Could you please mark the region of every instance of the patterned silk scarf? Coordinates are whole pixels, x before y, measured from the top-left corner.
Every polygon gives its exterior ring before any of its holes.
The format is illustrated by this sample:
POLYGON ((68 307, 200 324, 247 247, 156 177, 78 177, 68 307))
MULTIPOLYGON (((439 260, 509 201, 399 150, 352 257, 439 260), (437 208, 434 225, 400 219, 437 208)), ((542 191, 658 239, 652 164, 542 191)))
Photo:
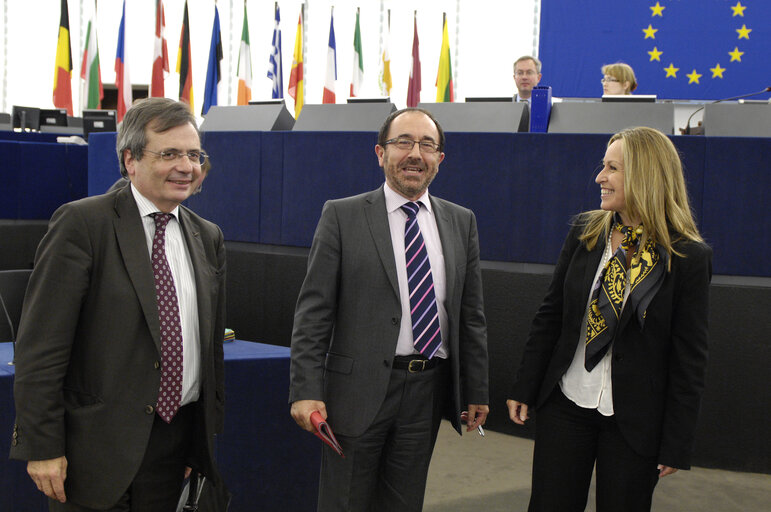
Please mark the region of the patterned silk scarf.
MULTIPOLYGON (((623 226, 617 213, 614 217, 614 229, 622 233, 623 239, 618 248, 603 270, 593 289, 587 317, 587 329, 585 359, 585 368, 589 372, 600 362, 610 347, 615 335, 622 309, 627 275, 627 251, 638 247, 643 231, 642 227, 623 226)), ((629 271, 630 289, 626 307, 631 307, 642 329, 647 308, 663 282, 666 272, 668 253, 649 239, 633 258, 629 271)))

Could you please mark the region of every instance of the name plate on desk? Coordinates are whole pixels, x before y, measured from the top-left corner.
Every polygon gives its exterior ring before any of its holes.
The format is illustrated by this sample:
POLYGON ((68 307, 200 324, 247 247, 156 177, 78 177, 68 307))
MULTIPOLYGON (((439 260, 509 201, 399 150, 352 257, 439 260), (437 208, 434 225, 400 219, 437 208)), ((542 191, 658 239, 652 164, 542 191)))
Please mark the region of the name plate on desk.
POLYGON ((529 128, 529 109, 526 103, 492 101, 488 102, 474 102, 465 103, 420 103, 418 107, 426 109, 436 117, 445 132, 487 132, 502 133, 527 132, 529 128))
POLYGON ((549 125, 548 133, 595 133, 612 134, 629 127, 638 126, 645 126, 657 129, 666 134, 673 134, 674 128, 674 105, 670 103, 601 102, 563 102, 553 104, 549 125))
POLYGON ((771 137, 771 104, 765 103, 722 103, 705 105, 703 121, 705 135, 710 136, 755 137, 771 137))

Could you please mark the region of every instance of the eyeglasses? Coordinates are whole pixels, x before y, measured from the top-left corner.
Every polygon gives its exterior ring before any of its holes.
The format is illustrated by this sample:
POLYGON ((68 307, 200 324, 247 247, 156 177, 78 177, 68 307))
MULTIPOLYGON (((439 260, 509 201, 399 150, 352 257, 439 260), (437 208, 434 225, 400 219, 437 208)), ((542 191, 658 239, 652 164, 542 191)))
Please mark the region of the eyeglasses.
POLYGON ((406 151, 411 151, 416 143, 419 145, 419 149, 421 153, 432 154, 439 151, 439 145, 433 141, 425 140, 417 141, 406 138, 394 138, 384 142, 382 146, 392 144, 398 149, 406 151))
POLYGON ((604 77, 600 79, 602 83, 608 83, 619 82, 621 81, 617 79, 612 77, 604 77))
POLYGON ((164 161, 171 162, 186 156, 193 165, 203 165, 209 157, 204 151, 196 151, 182 152, 174 150, 156 152, 145 149, 145 152, 159 156, 164 161))
POLYGON ((537 73, 536 71, 532 70, 516 70, 514 74, 518 77, 527 76, 531 77, 536 75, 537 73))

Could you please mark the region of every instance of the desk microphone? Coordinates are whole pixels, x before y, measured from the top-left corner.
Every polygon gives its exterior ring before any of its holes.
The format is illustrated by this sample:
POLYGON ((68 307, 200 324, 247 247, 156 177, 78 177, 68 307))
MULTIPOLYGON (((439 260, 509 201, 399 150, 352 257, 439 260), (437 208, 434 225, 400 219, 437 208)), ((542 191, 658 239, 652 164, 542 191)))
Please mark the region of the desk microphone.
POLYGON ((0 304, 7 320, 11 336, 11 341, 13 344, 13 356, 12 360, 7 365, 15 365, 15 343, 16 335, 14 327, 9 312, 3 299, 2 294, 0 294, 0 304))
MULTIPOLYGON (((758 95, 767 92, 771 92, 771 85, 759 91, 747 94, 717 100, 707 103, 708 104, 714 104, 725 101, 737 100, 740 99, 758 95)), ((689 117, 686 126, 683 130, 682 134, 687 135, 696 134, 704 134, 692 132, 690 122, 693 116, 700 111, 704 109, 706 105, 706 103, 693 112, 689 117)))

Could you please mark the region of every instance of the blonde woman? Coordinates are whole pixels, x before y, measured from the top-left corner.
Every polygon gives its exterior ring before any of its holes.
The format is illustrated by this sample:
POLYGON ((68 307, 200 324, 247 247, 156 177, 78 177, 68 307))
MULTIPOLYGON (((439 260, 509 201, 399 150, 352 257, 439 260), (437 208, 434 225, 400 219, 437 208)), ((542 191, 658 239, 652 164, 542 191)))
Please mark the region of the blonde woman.
POLYGON ((691 215, 680 158, 671 141, 659 131, 644 127, 622 130, 611 138, 596 182, 600 187, 600 209, 578 215, 565 241, 548 292, 533 321, 523 359, 507 402, 511 420, 522 425, 535 408, 537 418, 530 511, 584 511, 592 473, 596 463, 597 511, 649 511, 656 481, 680 469, 688 469, 707 360, 708 289, 711 276, 711 250, 703 241, 691 215))
POLYGON ((603 76, 601 80, 604 95, 630 95, 638 86, 633 69, 627 64, 618 61, 617 63, 605 65, 601 69, 603 76))

